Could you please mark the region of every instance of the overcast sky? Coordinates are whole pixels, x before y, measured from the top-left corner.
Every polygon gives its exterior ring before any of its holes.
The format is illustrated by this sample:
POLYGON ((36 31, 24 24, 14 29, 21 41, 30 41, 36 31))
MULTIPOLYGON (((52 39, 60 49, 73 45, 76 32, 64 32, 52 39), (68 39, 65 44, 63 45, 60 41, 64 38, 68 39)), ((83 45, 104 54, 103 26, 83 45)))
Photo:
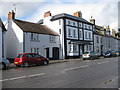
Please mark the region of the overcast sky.
POLYGON ((105 26, 105 27, 109 25, 110 25, 110 28, 113 29, 117 30, 118 28, 118 1, 120 0, 65 0, 67 1, 63 0, 1 0, 0 5, 0 16, 4 22, 8 20, 7 19, 9 11, 15 10, 15 8, 16 6, 16 19, 18 19, 33 22, 37 22, 41 19, 42 19, 45 12, 49 11, 54 15, 62 13, 66 13, 72 15, 73 15, 74 12, 78 11, 82 11, 82 17, 87 20, 89 21, 91 16, 96 20, 96 24, 98 25, 105 26), (15 6, 14 5, 12 4, 15 4, 15 6))

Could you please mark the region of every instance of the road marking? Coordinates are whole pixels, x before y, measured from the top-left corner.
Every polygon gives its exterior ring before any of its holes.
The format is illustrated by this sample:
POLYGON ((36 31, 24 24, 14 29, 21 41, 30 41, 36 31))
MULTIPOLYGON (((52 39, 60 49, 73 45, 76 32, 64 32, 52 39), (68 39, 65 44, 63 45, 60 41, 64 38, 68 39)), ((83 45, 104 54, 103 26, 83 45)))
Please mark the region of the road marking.
POLYGON ((78 69, 84 68, 89 66, 90 65, 85 65, 85 66, 73 67, 74 68, 64 69, 64 71, 66 71, 78 69))
POLYGON ((15 80, 19 79, 26 78, 26 76, 20 76, 22 77, 18 77, 7 79, 10 80, 15 80))
POLYGON ((46 74, 44 73, 39 74, 30 75, 27 77, 34 77, 46 74))
POLYGON ((27 76, 15 77, 13 78, 0 80, 0 82, 7 81, 15 80, 20 79, 27 78, 34 77, 46 74, 44 73, 39 73, 41 74, 36 74, 27 76))
POLYGON ((109 62, 107 61, 105 62, 97 63, 99 64, 103 64, 109 62))

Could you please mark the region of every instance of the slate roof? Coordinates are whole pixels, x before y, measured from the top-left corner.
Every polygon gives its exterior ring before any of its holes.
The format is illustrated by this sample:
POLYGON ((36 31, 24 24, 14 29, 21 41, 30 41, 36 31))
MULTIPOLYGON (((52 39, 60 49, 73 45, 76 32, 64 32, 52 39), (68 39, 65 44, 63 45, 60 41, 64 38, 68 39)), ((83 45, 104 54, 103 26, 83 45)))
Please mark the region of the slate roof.
POLYGON ((1 19, 0 17, 0 26, 2 29, 2 31, 7 31, 1 19))
POLYGON ((80 17, 78 17, 64 13, 60 14, 58 14, 54 16, 52 16, 51 21, 56 20, 62 18, 67 18, 79 21, 83 21, 82 22, 91 24, 93 24, 84 19, 80 17))
POLYGON ((44 34, 51 35, 60 36, 58 34, 46 26, 44 25, 42 25, 35 23, 24 21, 15 19, 13 20, 23 31, 24 32, 29 32, 33 33, 44 34))

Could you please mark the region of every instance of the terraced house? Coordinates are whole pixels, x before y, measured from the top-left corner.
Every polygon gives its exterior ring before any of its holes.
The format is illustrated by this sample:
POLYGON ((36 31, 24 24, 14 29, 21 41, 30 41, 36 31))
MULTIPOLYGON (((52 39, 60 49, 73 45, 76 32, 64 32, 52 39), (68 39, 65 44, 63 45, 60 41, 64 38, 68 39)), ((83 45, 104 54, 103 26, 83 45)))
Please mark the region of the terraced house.
POLYGON ((47 27, 48 26, 42 25, 40 25, 36 23, 29 22, 16 19, 15 20, 15 15, 14 11, 10 12, 9 11, 8 18, 8 23, 6 25, 7 30, 8 30, 6 39, 7 41, 7 58, 14 58, 20 53, 38 53, 43 56, 51 59, 59 59, 59 35, 55 32, 47 27), (12 54, 11 52, 12 50, 12 54))
POLYGON ((120 45, 119 47, 120 39, 116 37, 115 36, 115 31, 116 30, 112 29, 112 33, 111 34, 110 28, 108 25, 105 29, 104 26, 102 26, 96 25, 95 21, 96 20, 91 17, 90 22, 93 23, 93 27, 94 37, 94 51, 100 55, 103 55, 106 51, 111 50, 115 50, 116 51, 120 50, 120 45))
POLYGON ((44 14, 44 18, 39 21, 38 20, 38 24, 45 25, 47 26, 59 34, 60 38, 60 51, 59 49, 60 53, 60 59, 74 58, 79 57, 80 57, 83 52, 86 51, 93 51, 93 24, 82 18, 82 13, 80 11, 75 13, 73 14, 75 15, 64 14, 66 13, 59 14, 52 16, 51 12, 49 11, 44 14))
POLYGON ((0 17, 0 58, 6 58, 6 31, 7 31, 0 17))

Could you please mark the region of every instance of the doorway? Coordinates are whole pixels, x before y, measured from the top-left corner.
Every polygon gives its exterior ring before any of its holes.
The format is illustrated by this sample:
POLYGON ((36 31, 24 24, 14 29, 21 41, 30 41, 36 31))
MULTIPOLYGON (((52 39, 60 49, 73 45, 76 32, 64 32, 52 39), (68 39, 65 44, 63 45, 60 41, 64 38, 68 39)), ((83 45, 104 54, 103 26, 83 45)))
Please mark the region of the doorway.
POLYGON ((58 58, 59 60, 59 48, 57 47, 53 47, 53 51, 52 49, 53 53, 53 59, 57 60, 58 58))

